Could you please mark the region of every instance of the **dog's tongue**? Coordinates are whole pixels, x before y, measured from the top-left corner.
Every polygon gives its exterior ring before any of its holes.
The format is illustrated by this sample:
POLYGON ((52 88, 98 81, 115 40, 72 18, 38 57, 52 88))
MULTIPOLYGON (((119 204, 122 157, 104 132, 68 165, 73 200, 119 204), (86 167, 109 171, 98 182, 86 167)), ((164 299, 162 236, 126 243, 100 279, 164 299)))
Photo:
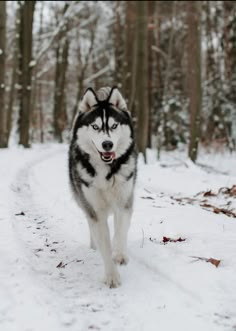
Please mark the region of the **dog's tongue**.
POLYGON ((107 162, 111 162, 115 157, 115 153, 113 152, 103 152, 102 151, 101 156, 103 160, 103 161, 107 162))
POLYGON ((115 153, 113 152, 102 152, 102 155, 105 157, 109 157, 113 159, 114 157, 115 159, 115 153))

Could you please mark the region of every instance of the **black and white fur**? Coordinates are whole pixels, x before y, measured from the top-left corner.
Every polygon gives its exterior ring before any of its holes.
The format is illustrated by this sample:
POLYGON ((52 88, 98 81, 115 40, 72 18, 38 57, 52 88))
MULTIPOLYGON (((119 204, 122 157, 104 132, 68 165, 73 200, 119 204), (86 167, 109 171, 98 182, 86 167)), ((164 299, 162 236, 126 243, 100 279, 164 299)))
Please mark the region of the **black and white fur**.
POLYGON ((120 286, 120 278, 116 264, 128 264, 127 249, 127 237, 132 213, 137 157, 135 149, 132 121, 125 101, 117 88, 102 88, 96 94, 93 89, 88 88, 79 105, 79 110, 73 124, 71 141, 69 153, 69 172, 71 188, 76 201, 86 214, 90 231, 91 248, 98 248, 103 258, 105 270, 105 282, 110 288, 120 286), (110 234, 107 220, 110 213, 114 214, 114 235, 113 242, 111 245, 110 234))

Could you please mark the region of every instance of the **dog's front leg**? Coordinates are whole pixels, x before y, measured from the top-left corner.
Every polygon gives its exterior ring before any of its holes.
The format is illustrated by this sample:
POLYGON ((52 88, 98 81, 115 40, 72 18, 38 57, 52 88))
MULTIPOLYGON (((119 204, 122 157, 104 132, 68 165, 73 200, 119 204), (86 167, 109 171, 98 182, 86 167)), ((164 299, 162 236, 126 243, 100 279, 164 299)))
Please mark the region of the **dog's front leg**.
POLYGON ((128 231, 130 226, 130 222, 132 213, 132 208, 120 208, 115 211, 114 218, 114 228, 113 249, 113 258, 116 264, 117 263, 122 265, 128 263, 127 248, 127 243, 128 231))
POLYGON ((89 220, 88 224, 89 222, 89 226, 90 238, 90 248, 94 250, 96 250, 96 246, 95 241, 93 237, 93 230, 91 228, 91 224, 90 226, 91 222, 89 220))
POLYGON ((119 286, 120 284, 120 277, 115 264, 114 263, 112 257, 112 251, 110 239, 109 228, 108 226, 106 217, 101 217, 101 216, 96 220, 90 220, 90 231, 91 229, 93 239, 95 240, 96 246, 99 250, 102 256, 104 262, 105 272, 105 282, 110 288, 114 288, 119 286))

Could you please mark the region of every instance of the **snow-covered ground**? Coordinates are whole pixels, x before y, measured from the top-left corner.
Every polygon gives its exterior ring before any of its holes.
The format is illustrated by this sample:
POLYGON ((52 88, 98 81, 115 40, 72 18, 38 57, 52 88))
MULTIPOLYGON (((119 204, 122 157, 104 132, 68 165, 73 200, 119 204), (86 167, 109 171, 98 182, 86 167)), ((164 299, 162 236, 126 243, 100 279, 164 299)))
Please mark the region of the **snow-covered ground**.
POLYGON ((74 203, 68 187, 67 162, 67 146, 51 145, 47 146, 35 146, 30 150, 15 148, 0 151, 0 331, 82 331, 89 330, 116 331, 197 330, 236 330, 236 219, 222 213, 225 209, 236 213, 236 197, 218 190, 223 187, 231 188, 236 182, 236 155, 224 155, 202 154, 197 165, 192 164, 184 154, 171 152, 163 154, 161 162, 156 162, 154 153, 149 151, 149 165, 144 165, 140 159, 134 211, 129 236, 129 246, 130 264, 119 267, 122 281, 121 287, 114 289, 107 288, 102 282, 103 266, 99 253, 89 248, 89 238, 87 224, 83 214, 74 203), (218 267, 203 260, 195 259, 192 256, 221 260, 218 267), (163 237, 187 239, 185 241, 162 243, 163 237), (203 196, 206 191, 212 192, 203 196))

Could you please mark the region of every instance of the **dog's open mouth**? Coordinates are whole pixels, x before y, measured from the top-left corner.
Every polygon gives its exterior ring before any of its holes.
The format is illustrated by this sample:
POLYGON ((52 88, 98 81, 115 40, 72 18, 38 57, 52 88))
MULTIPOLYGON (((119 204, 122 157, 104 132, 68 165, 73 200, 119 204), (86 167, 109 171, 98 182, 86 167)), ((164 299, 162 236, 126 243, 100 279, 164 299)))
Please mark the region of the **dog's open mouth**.
POLYGON ((115 158, 115 152, 100 152, 101 159, 105 162, 107 163, 111 163, 115 158))

